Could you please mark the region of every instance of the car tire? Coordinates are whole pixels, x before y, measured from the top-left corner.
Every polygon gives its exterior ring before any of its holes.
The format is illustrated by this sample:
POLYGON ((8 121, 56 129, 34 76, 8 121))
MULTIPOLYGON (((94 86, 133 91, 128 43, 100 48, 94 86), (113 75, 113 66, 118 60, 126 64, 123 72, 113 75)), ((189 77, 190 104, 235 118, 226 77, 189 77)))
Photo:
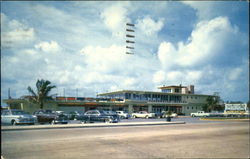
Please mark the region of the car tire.
POLYGON ((195 115, 192 115, 192 117, 195 117, 195 115))
POLYGON ((135 114, 134 116, 133 114, 132 118, 136 118, 135 114))
POLYGON ((15 126, 17 123, 15 120, 12 120, 11 123, 11 125, 15 126))
POLYGON ((150 116, 145 116, 146 119, 150 118, 148 117, 150 116))

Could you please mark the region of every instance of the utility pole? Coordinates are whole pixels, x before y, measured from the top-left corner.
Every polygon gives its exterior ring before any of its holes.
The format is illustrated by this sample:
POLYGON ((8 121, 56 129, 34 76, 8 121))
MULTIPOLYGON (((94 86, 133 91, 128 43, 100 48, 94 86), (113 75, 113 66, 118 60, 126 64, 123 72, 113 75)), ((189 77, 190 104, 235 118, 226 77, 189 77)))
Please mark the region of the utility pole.
POLYGON ((8 88, 8 99, 10 99, 10 88, 8 88))
POLYGON ((78 96, 78 88, 76 88, 76 99, 78 96))

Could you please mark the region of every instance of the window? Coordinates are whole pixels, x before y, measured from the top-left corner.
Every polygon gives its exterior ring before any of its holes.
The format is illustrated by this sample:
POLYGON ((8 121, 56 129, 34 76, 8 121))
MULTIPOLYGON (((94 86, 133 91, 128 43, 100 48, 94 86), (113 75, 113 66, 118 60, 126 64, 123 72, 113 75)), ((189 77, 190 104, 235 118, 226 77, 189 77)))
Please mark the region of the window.
POLYGON ((171 89, 162 89, 162 92, 171 93, 171 89))
POLYGON ((192 108, 193 110, 193 107, 192 108))
POLYGON ((175 88, 175 92, 178 93, 180 92, 180 89, 179 88, 175 88))
POLYGON ((186 108, 189 109, 189 107, 186 108))

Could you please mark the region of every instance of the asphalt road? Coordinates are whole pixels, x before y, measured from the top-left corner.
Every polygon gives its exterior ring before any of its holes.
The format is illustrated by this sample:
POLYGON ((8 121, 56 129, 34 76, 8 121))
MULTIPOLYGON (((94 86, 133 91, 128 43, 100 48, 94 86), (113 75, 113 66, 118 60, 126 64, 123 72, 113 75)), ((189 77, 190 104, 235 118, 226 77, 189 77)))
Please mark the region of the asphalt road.
POLYGON ((249 122, 226 122, 214 123, 191 123, 174 125, 154 126, 132 127, 117 127, 95 128, 90 128, 86 129, 82 128, 66 129, 52 129, 21 131, 7 131, 2 132, 1 150, 2 156, 6 159, 48 159, 85 158, 89 159, 102 158, 177 158, 248 158, 249 156, 249 122))

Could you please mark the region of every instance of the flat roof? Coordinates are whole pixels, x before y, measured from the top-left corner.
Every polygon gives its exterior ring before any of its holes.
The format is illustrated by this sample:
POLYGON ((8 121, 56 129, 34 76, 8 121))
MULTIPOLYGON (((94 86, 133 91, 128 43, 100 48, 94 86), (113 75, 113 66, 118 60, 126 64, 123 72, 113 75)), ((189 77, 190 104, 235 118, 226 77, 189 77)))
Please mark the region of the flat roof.
POLYGON ((145 94, 157 94, 155 93, 159 94, 172 95, 180 95, 191 96, 189 95, 196 96, 216 96, 214 95, 195 94, 189 94, 173 93, 160 92, 150 91, 145 91, 129 90, 119 90, 121 91, 116 91, 112 92, 102 93, 98 94, 98 96, 102 96, 115 94, 124 93, 130 93, 145 94))
POLYGON ((166 86, 158 87, 159 89, 172 88, 186 88, 186 86, 176 86, 172 85, 174 86, 166 86))

